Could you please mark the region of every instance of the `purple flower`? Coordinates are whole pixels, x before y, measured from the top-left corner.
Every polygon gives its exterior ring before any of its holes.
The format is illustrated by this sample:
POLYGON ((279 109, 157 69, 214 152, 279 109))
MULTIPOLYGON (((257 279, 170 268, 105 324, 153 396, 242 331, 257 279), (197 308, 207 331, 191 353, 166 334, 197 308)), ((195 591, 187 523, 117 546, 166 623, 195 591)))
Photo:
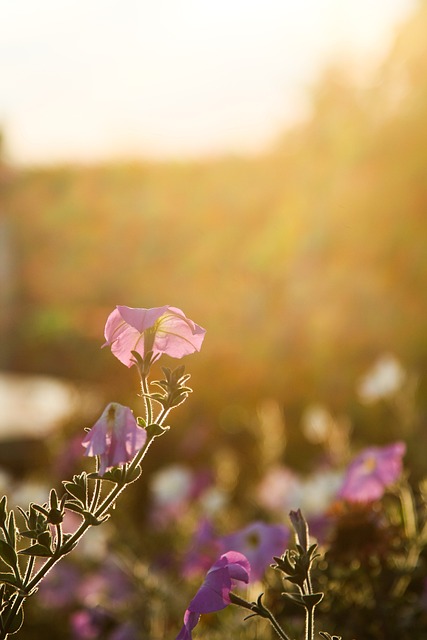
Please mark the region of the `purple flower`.
POLYGON ((136 421, 130 409, 117 403, 109 403, 101 416, 83 440, 82 444, 86 449, 85 456, 100 456, 100 464, 99 475, 103 475, 108 469, 132 460, 135 455, 143 446, 147 437, 146 431, 137 425, 136 421))
POLYGON ((40 585, 39 590, 39 597, 44 607, 51 610, 55 608, 63 608, 70 605, 75 601, 76 595, 81 578, 79 572, 76 567, 66 562, 55 566, 47 575, 40 585))
POLYGON ((197 574, 206 571, 211 565, 213 560, 221 551, 222 546, 215 535, 214 528, 210 520, 205 518, 200 521, 197 529, 195 533, 191 547, 185 555, 182 568, 183 574, 187 577, 192 577, 197 574))
POLYGON ((107 320, 104 333, 106 341, 103 346, 109 345, 113 354, 126 366, 131 367, 135 361, 131 351, 137 351, 142 357, 149 351, 153 351, 153 359, 164 353, 176 359, 200 350, 206 331, 186 317, 182 310, 168 305, 150 309, 119 306, 110 314, 107 320))
POLYGON ((251 566, 251 580, 262 580, 266 569, 272 561, 273 556, 281 556, 287 545, 289 538, 289 531, 282 525, 272 525, 259 522, 254 522, 241 530, 232 534, 225 536, 221 539, 221 545, 224 550, 232 550, 240 552, 246 556, 251 566))
POLYGON ((243 554, 233 551, 229 551, 221 556, 211 567, 208 572, 204 582, 190 603, 184 615, 184 624, 175 640, 192 640, 192 631, 198 622, 202 613, 208 613, 220 610, 224 608, 230 603, 230 599, 229 595, 233 585, 233 581, 240 581, 248 583, 250 574, 250 565, 247 559, 243 554))
POLYGON ((70 620, 72 632, 74 640, 94 640, 100 637, 101 634, 106 625, 110 622, 110 617, 105 611, 97 607, 95 608, 75 611, 72 615, 70 620))
POLYGON ((403 442, 397 442, 384 447, 370 447, 361 452, 348 467, 343 484, 339 492, 338 496, 350 502, 364 503, 379 499, 383 496, 385 489, 398 479, 402 471, 402 459, 407 447, 403 442))
POLYGON ((138 635, 137 630, 132 624, 128 623, 124 623, 117 627, 112 633, 109 637, 109 640, 137 640, 139 636, 138 635))

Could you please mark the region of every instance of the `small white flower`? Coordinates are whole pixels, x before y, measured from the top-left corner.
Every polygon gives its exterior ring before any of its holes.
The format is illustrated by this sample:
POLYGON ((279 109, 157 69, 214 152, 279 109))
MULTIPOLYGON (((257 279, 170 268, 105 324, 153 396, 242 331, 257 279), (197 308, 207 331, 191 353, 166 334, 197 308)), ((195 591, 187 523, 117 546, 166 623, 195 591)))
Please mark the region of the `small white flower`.
POLYGON ((362 401, 369 403, 382 398, 386 398, 394 395, 402 386, 406 378, 406 374, 400 363, 394 356, 388 354, 379 358, 365 376, 362 378, 358 387, 358 393, 362 401))

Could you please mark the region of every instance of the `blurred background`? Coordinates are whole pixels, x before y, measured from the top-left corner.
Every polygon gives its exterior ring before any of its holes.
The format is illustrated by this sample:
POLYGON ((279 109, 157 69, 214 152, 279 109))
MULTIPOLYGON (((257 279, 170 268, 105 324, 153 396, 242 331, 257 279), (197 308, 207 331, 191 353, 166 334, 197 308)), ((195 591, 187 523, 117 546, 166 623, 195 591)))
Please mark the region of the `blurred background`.
MULTIPOLYGON (((102 345, 105 320, 117 303, 140 308, 174 304, 208 331, 202 352, 184 360, 195 392, 172 416, 173 429, 148 456, 146 477, 123 506, 142 526, 168 528, 151 513, 152 477, 168 468, 183 473, 201 473, 216 490, 207 509, 223 509, 237 526, 260 512, 254 492, 273 465, 284 465, 303 476, 325 460, 345 464, 351 450, 404 438, 408 446, 407 460, 415 477, 425 473, 427 389, 427 249, 427 7, 423 1, 339 1, 161 2, 2 2, 0 122, 2 133, 0 179, 0 482, 16 503, 49 495, 46 481, 57 482, 80 471, 83 428, 93 424, 108 401, 117 401, 142 414, 136 372, 124 368, 102 345)), ((129 527, 127 545, 138 547, 138 534, 129 527)), ((147 557, 155 544, 147 541, 147 557)), ((164 637, 158 629, 150 637, 164 637)))

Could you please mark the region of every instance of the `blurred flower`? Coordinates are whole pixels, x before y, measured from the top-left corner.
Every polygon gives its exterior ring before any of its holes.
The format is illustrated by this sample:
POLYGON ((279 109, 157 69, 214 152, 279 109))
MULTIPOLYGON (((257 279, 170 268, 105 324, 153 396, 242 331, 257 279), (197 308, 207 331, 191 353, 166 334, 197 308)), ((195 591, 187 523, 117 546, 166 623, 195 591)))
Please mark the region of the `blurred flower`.
POLYGON ((328 411, 324 406, 317 404, 307 407, 302 416, 302 427, 305 437, 312 443, 317 444, 327 442, 331 431, 332 417, 328 411))
POLYGON ((204 582, 190 603, 184 615, 184 624, 175 640, 191 640, 192 636, 191 632, 197 624, 202 613, 208 613, 220 610, 224 608, 230 603, 230 599, 229 595, 233 585, 233 581, 240 581, 248 583, 250 574, 250 565, 247 559, 243 554, 233 551, 229 551, 221 556, 211 567, 208 572, 204 582))
POLYGON ((112 633, 109 637, 109 640, 136 640, 140 637, 136 629, 133 625, 128 623, 124 623, 117 627, 112 633))
POLYGON ((343 477, 343 472, 328 468, 324 468, 317 471, 302 480, 299 489, 298 497, 299 501, 293 504, 292 508, 300 507, 305 516, 319 516, 324 513, 336 496, 337 492, 342 485, 343 477))
POLYGON ((384 447, 370 447, 361 452, 348 467, 343 484, 338 495, 350 502, 368 502, 379 499, 383 496, 385 489, 395 482, 399 477, 402 471, 402 459, 407 447, 403 442, 397 442, 384 447))
POLYGON ((150 488, 153 502, 153 506, 151 512, 151 521, 158 526, 164 527, 177 518, 185 509, 191 495, 193 479, 193 474, 191 470, 183 465, 176 464, 160 470, 152 475, 150 488))
POLYGON ((261 482, 257 490, 258 500, 265 508, 282 512, 283 510, 288 511, 290 508, 299 506, 299 497, 301 488, 301 484, 297 476, 290 470, 283 467, 276 466, 268 471, 261 482))
POLYGON ((359 395, 364 402, 372 402, 382 398, 390 397, 400 389, 405 380, 406 376, 405 372, 397 359, 391 355, 385 355, 378 359, 372 368, 361 380, 358 389, 359 395))
POLYGON ((101 416, 83 440, 82 444, 86 449, 85 456, 100 456, 100 464, 99 475, 103 475, 110 468, 132 460, 135 455, 144 445, 147 435, 145 430, 138 426, 132 412, 129 408, 117 403, 109 403, 101 416))
POLYGON ((160 470, 152 475, 151 486, 151 490, 155 502, 162 507, 166 507, 171 504, 180 503, 188 498, 190 494, 193 479, 191 470, 183 465, 176 464, 160 470))
POLYGON ((204 517, 200 522, 193 538, 191 547, 184 557, 182 570, 185 577, 190 577, 207 570, 211 566, 214 559, 220 553, 221 545, 216 536, 212 522, 204 517))
POLYGON ((50 486, 39 479, 28 479, 12 486, 8 493, 8 503, 12 508, 16 505, 24 506, 32 502, 42 505, 46 500, 50 490, 50 486))
POLYGON ((214 485, 206 490, 200 498, 199 503, 201 509, 206 516, 211 517, 218 513, 218 512, 223 511, 229 499, 229 494, 214 485))
POLYGON ((196 500, 200 502, 202 509, 205 510, 205 503, 212 491, 213 476, 209 470, 193 470, 184 465, 174 464, 160 470, 153 474, 150 487, 153 505, 151 512, 151 521, 158 526, 166 526, 181 515, 191 501, 193 505, 196 500))
POLYGON ((39 589, 39 596, 43 606, 49 609, 66 607, 75 601, 78 586, 80 582, 80 574, 77 568, 68 562, 62 562, 54 567, 40 584, 39 589))
POLYGON ((84 605, 88 607, 94 607, 101 604, 108 604, 109 607, 127 603, 132 596, 133 590, 130 579, 122 569, 108 556, 101 561, 101 566, 95 571, 84 577, 79 586, 78 592, 79 598, 84 605))
POLYGON ((272 561, 273 557, 283 555, 289 539, 289 532, 284 525, 276 525, 266 524, 262 522, 254 522, 241 530, 221 538, 221 543, 223 551, 237 551, 245 555, 250 563, 251 571, 251 580, 261 580, 265 573, 266 569, 272 561))
POLYGON ((154 359, 164 353, 176 359, 200 350, 206 331, 201 327, 186 317, 184 313, 178 308, 170 306, 164 306, 150 309, 121 306, 117 306, 107 319, 104 333, 106 341, 103 346, 109 345, 113 354, 126 366, 130 367, 135 363, 131 351, 137 351, 143 359, 147 352, 152 351, 154 359))
POLYGON ((273 511, 282 513, 290 510, 300 508, 306 516, 320 514, 328 507, 342 483, 342 473, 329 468, 319 470, 303 479, 285 467, 275 467, 265 475, 258 488, 257 493, 259 502, 266 508, 273 511))
POLYGON ((99 608, 94 608, 92 609, 84 609, 76 611, 72 614, 70 622, 71 622, 72 635, 75 640, 92 640, 100 638, 105 627, 111 624, 111 618, 107 612, 99 608))

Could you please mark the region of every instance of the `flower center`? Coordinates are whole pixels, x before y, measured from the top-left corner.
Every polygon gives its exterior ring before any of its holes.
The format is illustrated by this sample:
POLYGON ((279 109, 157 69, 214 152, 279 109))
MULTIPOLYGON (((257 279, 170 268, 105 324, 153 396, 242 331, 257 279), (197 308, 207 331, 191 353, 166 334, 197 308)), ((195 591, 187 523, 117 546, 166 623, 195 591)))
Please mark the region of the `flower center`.
POLYGON ((374 456, 370 456, 366 458, 366 459, 363 463, 363 471, 367 474, 374 472, 377 466, 377 462, 375 457, 374 456))
POLYGON ((251 533, 246 536, 246 541, 249 547, 254 549, 258 547, 260 543, 260 537, 258 533, 254 532, 251 533))
POLYGON ((145 354, 153 350, 154 343, 155 337, 158 327, 160 323, 158 319, 153 326, 148 328, 144 332, 144 354, 145 354))
POLYGON ((108 409, 107 418, 107 422, 114 425, 115 420, 116 416, 116 407, 114 403, 111 403, 108 409))

